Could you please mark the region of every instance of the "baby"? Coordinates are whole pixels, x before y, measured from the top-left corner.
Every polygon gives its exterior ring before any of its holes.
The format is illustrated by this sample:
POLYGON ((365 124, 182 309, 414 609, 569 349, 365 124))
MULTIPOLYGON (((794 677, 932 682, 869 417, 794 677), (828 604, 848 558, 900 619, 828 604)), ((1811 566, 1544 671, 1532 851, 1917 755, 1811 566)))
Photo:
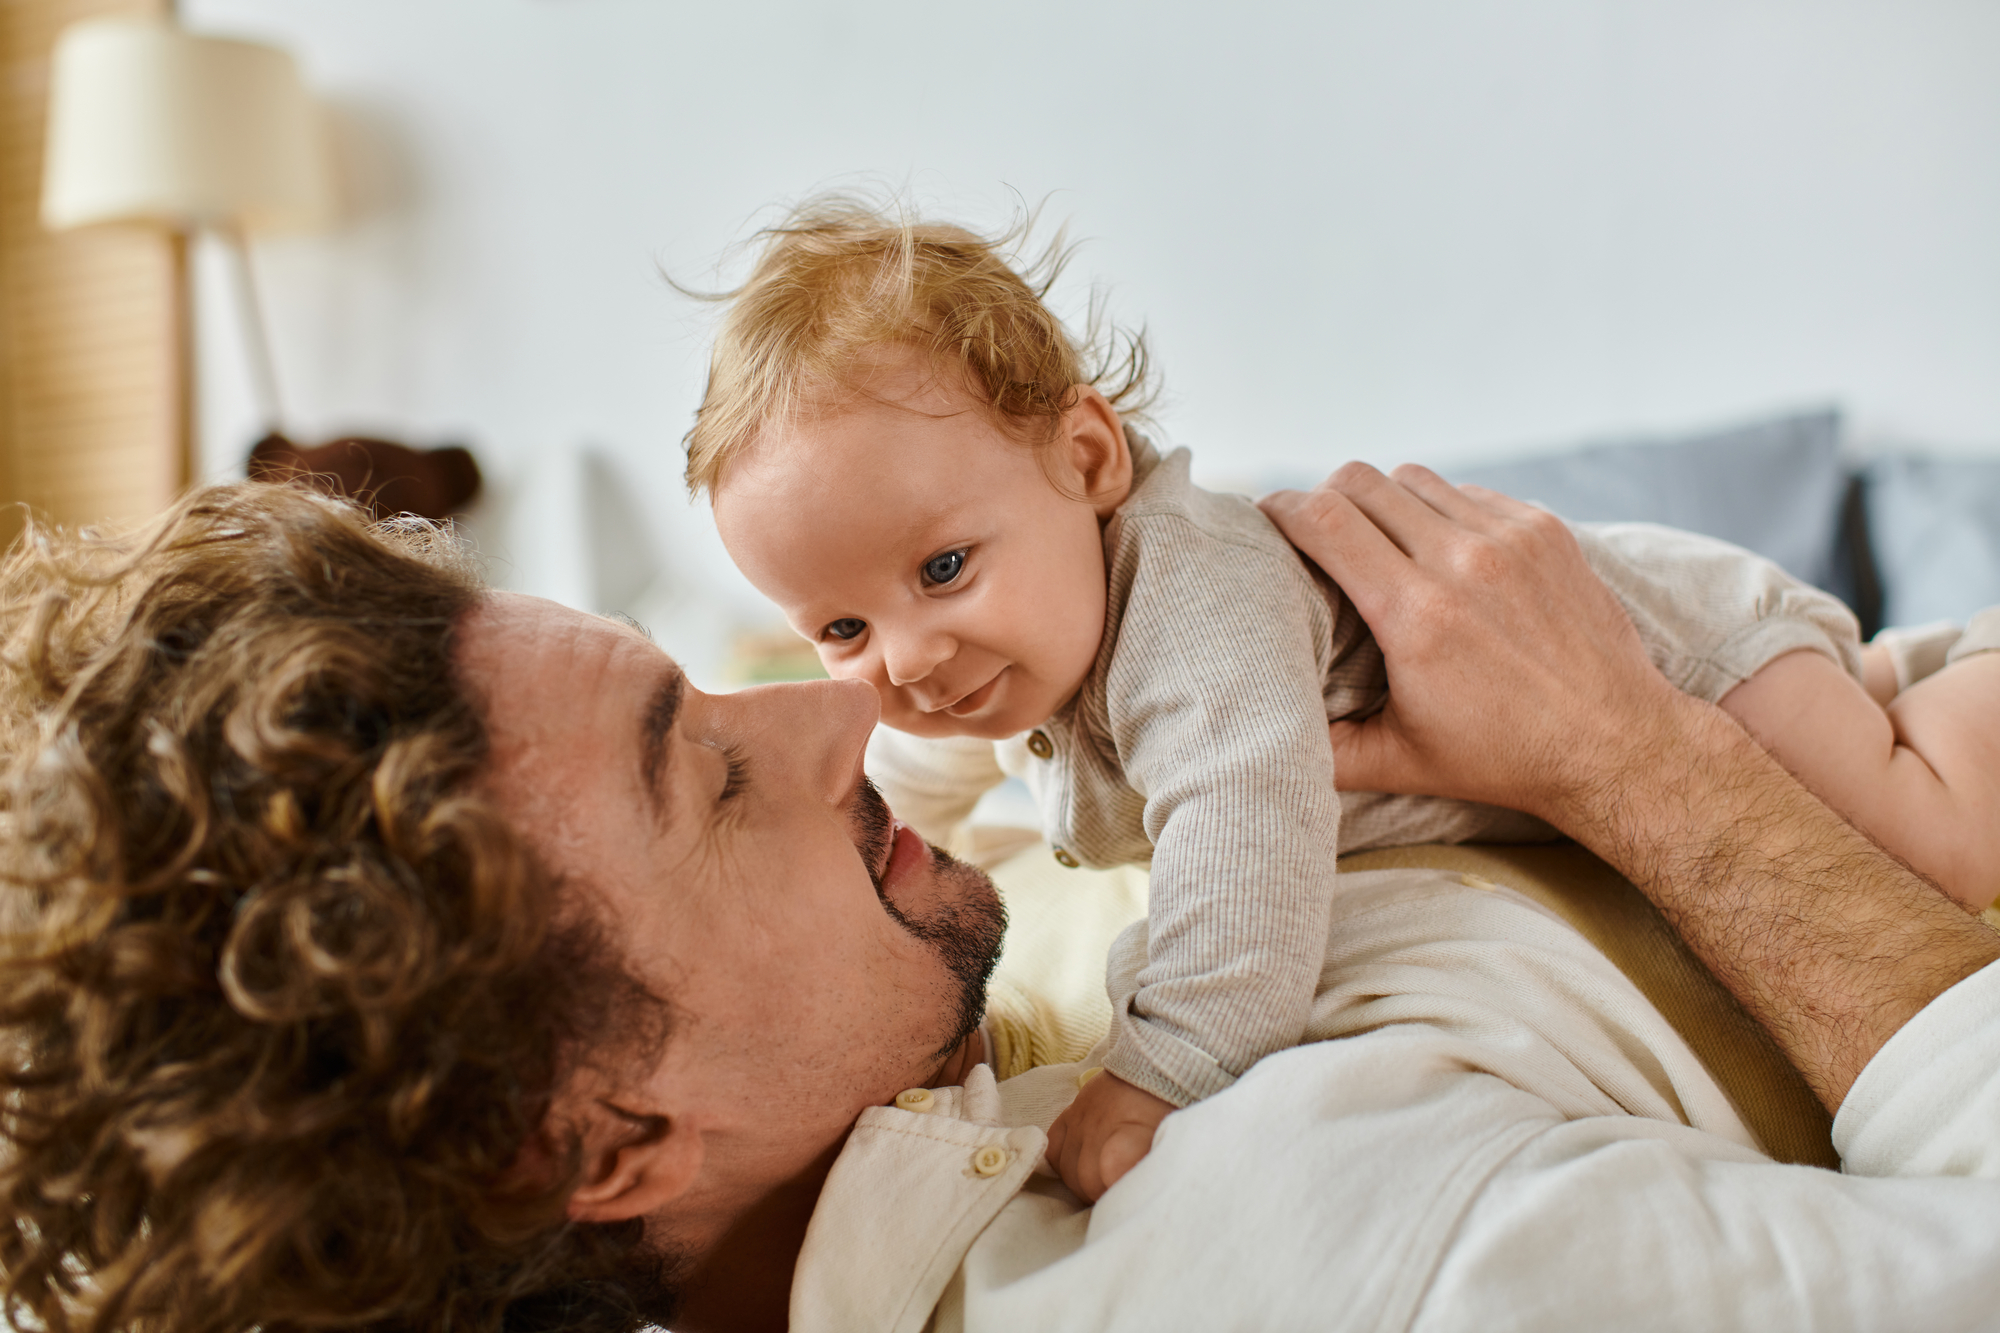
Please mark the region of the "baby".
MULTIPOLYGON (((1379 710, 1387 689, 1381 655, 1345 597, 1291 548, 1251 502, 1192 486, 1185 449, 1163 455, 1121 418, 1145 388, 1144 347, 1134 342, 1118 376, 1087 373, 1076 343, 994 244, 956 227, 893 220, 848 199, 811 202, 770 234, 751 278, 731 299, 688 450, 688 485, 711 496, 718 528, 736 563, 816 647, 830 675, 872 682, 883 713, 867 766, 901 819, 940 842, 988 788, 1015 774, 1031 788, 1063 865, 1151 864, 1146 967, 1102 1065, 1051 1130, 1050 1156, 1072 1189, 1092 1200, 1146 1154, 1165 1114, 1225 1088, 1262 1056, 1299 1040, 1323 958, 1338 852, 1414 842, 1537 839, 1553 832, 1519 813, 1436 798, 1337 792, 1327 724, 1379 710)), ((1656 665, 1681 688, 1722 704, 1835 807, 1969 905, 1985 905, 2000 884, 2000 658, 1984 657, 1935 708, 1915 689, 1886 711, 1868 693, 1855 620, 1841 604, 1737 547, 1648 524, 1577 527, 1587 557, 1630 612, 1656 665), (1995 724, 1962 725, 1966 696, 1995 724)), ((2000 647, 1999 622, 1956 646, 1960 655, 2000 647)), ((1894 691, 1886 657, 1869 668, 1883 695, 1894 691)), ((1902 655, 1907 663, 1938 652, 1928 640, 1902 655)))

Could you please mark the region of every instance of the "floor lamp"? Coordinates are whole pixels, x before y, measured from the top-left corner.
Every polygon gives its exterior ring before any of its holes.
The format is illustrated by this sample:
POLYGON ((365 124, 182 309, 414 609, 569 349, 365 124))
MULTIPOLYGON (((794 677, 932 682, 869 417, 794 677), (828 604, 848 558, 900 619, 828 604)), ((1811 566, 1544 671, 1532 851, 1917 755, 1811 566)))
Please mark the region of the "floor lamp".
POLYGON ((188 235, 205 230, 218 237, 230 261, 254 391, 266 433, 282 431, 283 414, 271 350, 245 238, 250 231, 311 224, 329 211, 330 176, 318 115, 289 54, 250 42, 192 35, 163 20, 108 18, 78 22, 60 34, 53 59, 41 216, 45 226, 55 230, 104 223, 141 223, 188 235))

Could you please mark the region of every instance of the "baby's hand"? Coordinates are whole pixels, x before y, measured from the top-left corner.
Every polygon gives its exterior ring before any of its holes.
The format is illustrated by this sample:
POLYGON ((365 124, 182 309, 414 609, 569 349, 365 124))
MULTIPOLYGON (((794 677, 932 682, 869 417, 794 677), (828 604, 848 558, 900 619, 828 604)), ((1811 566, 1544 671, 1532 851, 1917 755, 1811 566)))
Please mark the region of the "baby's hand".
POLYGON ((1135 1086, 1106 1070, 1086 1082, 1079 1094, 1050 1127, 1047 1156, 1071 1191, 1092 1204, 1150 1151, 1155 1131, 1162 1119, 1176 1109, 1173 1104, 1135 1086))

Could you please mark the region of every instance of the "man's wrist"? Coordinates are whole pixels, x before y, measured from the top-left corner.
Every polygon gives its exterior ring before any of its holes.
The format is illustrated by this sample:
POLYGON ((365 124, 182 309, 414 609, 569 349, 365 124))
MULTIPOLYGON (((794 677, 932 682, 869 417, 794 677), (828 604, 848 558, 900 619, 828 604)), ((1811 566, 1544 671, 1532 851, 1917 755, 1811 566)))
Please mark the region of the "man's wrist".
POLYGON ((1620 732, 1577 744, 1568 765, 1567 780, 1555 786, 1553 808, 1544 817, 1629 873, 1624 859, 1644 859, 1653 846, 1664 841, 1682 845, 1688 837, 1708 834, 1701 808, 1716 801, 1715 781, 1735 770, 1763 767, 1763 751, 1720 709, 1669 688, 1656 707, 1629 715, 1635 720, 1620 732))
POLYGON ((2000 940, 1815 798, 1719 709, 1684 696, 1684 705, 1662 715, 1656 735, 1635 746, 1616 787, 1579 792, 1564 828, 1630 878, 1673 924, 1694 952, 1770 1033, 1829 1110, 1837 1109, 1853 1079, 1883 1042, 1935 996, 2000 955, 2000 940))
POLYGON ((1715 761, 1747 738, 1726 714, 1656 678, 1657 689, 1644 699, 1622 699, 1598 708, 1573 710, 1571 718, 1597 718, 1597 725, 1577 724, 1546 742, 1548 752, 1537 767, 1545 774, 1539 799, 1525 808, 1618 865, 1618 853, 1687 824, 1694 815, 1683 807, 1690 776, 1712 770, 1715 761))

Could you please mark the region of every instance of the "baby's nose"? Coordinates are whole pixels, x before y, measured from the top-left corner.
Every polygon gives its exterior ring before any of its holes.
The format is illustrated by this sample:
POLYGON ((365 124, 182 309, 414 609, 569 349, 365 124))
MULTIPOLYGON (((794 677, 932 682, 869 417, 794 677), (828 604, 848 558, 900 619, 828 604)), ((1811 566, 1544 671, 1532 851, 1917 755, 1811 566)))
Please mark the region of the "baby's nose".
POLYGON ((903 687, 923 681, 940 665, 952 656, 955 648, 950 639, 940 635, 898 637, 885 645, 883 656, 884 670, 892 686, 903 687))

